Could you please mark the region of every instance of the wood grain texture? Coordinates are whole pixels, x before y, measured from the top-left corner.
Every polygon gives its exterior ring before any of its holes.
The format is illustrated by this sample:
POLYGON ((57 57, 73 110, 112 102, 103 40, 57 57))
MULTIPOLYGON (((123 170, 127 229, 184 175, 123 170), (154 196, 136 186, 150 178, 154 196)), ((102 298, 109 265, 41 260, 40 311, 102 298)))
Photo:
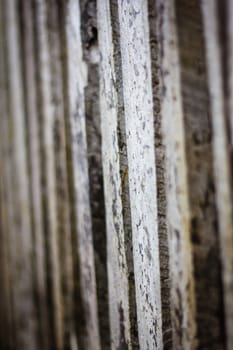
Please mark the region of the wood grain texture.
POLYGON ((162 348, 162 330, 160 284, 160 275, 158 229, 156 189, 156 174, 155 165, 153 111, 151 76, 151 60, 150 56, 147 2, 143 1, 135 2, 131 1, 125 2, 118 1, 123 80, 123 89, 125 112, 126 138, 127 142, 129 185, 132 224, 132 235, 134 262, 136 296, 139 338, 140 347, 146 349, 154 348, 158 349, 162 348))
POLYGON ((118 349, 125 348, 134 349, 138 348, 137 339, 137 334, 135 334, 135 297, 132 291, 134 284, 133 268, 132 264, 131 221, 129 209, 129 201, 127 185, 128 181, 128 163, 126 149, 123 104, 121 89, 122 79, 119 64, 119 40, 119 33, 116 28, 118 22, 117 13, 117 3, 113 1, 111 5, 115 7, 114 17, 113 18, 109 1, 100 1, 98 5, 99 40, 101 60, 100 65, 100 99, 101 115, 102 137, 102 149, 105 195, 107 235, 108 276, 109 284, 110 328, 112 345, 112 349, 118 349), (115 81, 117 76, 120 81, 115 81))
POLYGON ((172 336, 171 313, 171 294, 169 258, 168 236, 167 213, 167 198, 166 183, 167 179, 166 168, 166 154, 165 139, 163 129, 163 120, 161 110, 161 97, 162 85, 160 61, 159 42, 159 15, 155 0, 148 0, 149 20, 150 44, 151 53, 152 75, 153 106, 154 120, 154 136, 155 148, 156 166, 157 188, 158 221, 159 246, 159 250, 161 285, 162 321, 163 341, 164 349, 172 349, 172 336))

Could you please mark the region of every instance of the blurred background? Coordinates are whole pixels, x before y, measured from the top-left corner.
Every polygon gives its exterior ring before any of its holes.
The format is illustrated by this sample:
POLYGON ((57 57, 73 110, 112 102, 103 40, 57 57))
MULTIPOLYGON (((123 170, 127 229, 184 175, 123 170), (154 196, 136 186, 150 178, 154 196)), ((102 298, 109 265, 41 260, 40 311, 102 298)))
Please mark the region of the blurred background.
POLYGON ((0 349, 5 350, 133 350, 172 349, 176 350, 211 349, 233 349, 233 230, 232 165, 233 115, 233 1, 226 0, 0 0, 0 300, 0 349))

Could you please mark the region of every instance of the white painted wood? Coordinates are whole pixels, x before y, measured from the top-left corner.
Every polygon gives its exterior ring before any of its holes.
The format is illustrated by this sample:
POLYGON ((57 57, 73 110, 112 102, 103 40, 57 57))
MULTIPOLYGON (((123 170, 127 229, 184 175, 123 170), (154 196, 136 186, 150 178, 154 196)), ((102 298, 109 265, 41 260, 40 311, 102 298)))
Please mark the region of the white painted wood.
MULTIPOLYGON (((122 109, 119 93, 122 83, 119 70, 117 75, 116 61, 114 63, 114 42, 118 39, 113 37, 112 21, 118 21, 117 14, 117 6, 115 7, 116 13, 114 14, 115 18, 111 18, 110 0, 98 1, 98 12, 99 44, 101 60, 100 65, 100 97, 101 119, 102 141, 102 152, 106 214, 107 236, 108 281, 109 293, 110 317, 110 325, 112 349, 117 349, 126 347, 130 349, 136 349, 137 346, 131 332, 132 323, 136 321, 131 318, 130 291, 130 283, 132 283, 129 278, 130 268, 126 255, 128 242, 127 231, 125 224, 127 219, 124 216, 124 200, 126 193, 124 182, 128 182, 128 169, 127 158, 125 161, 124 169, 122 169, 121 147, 118 133, 125 134, 124 127, 118 118, 124 117, 122 109)), ((131 230, 131 223, 129 217, 128 230, 131 230)))
POLYGON ((88 173, 86 135, 84 100, 84 90, 87 80, 87 69, 82 57, 82 47, 80 27, 80 10, 78 0, 69 0, 67 4, 66 13, 66 30, 67 52, 68 93, 68 97, 71 138, 72 163, 74 179, 75 210, 77 222, 77 239, 78 245, 76 248, 79 256, 80 268, 80 280, 81 296, 84 310, 85 326, 85 334, 81 335, 83 339, 83 346, 91 350, 96 350, 100 349, 100 343, 98 325, 97 303, 93 245, 91 218, 89 196, 88 173))
POLYGON ((132 222, 132 229, 136 295, 138 325, 140 348, 145 349, 162 349, 162 333, 160 283, 160 266, 159 261, 156 182, 154 140, 154 126, 151 79, 151 68, 147 5, 146 1, 133 1, 123 2, 118 0, 119 13, 120 35, 123 76, 123 87, 125 110, 126 136, 127 140, 129 184, 132 222))
POLYGON ((46 244, 48 248, 49 273, 51 286, 52 309, 53 315, 53 324, 50 326, 54 328, 54 341, 58 349, 63 349, 63 312, 60 268, 58 238, 58 224, 56 196, 55 154, 54 147, 55 107, 52 100, 51 81, 51 73, 48 31, 48 12, 47 1, 41 0, 36 0, 35 4, 36 12, 36 16, 35 20, 36 24, 37 39, 37 57, 38 83, 39 109, 42 134, 43 166, 43 178, 44 182, 42 190, 45 220, 44 233, 47 240, 46 244))
MULTIPOLYGON (((211 112, 213 127, 213 143, 216 187, 217 195, 217 201, 220 235, 220 242, 222 262, 222 273, 224 292, 224 298, 226 323, 227 343, 228 349, 233 348, 233 301, 232 297, 233 287, 233 221, 232 194, 232 188, 228 148, 225 108, 224 103, 223 68, 223 63, 221 60, 221 54, 219 32, 219 26, 217 2, 209 0, 202 1, 203 18, 205 35, 207 64, 208 68, 209 88, 211 108, 211 112)), ((232 78, 232 62, 229 67, 230 71, 230 84, 232 78)), ((230 85, 230 100, 232 97, 232 86, 230 85)), ((233 113, 231 109, 230 116, 233 113)), ((232 23, 232 18, 229 19, 232 23)))
POLYGON ((181 88, 180 83, 180 65, 178 55, 177 39, 175 18, 174 1, 157 1, 158 19, 159 43, 160 43, 162 91, 161 101, 162 107, 161 111, 166 151, 167 175, 167 210, 170 270, 171 280, 171 308, 173 335, 173 347, 176 349, 194 349, 196 345, 195 340, 195 308, 192 257, 190 237, 190 214, 188 204, 187 172, 186 165, 183 118, 181 88))
POLYGON ((17 2, 14 0, 4 1, 5 9, 6 37, 7 41, 7 59, 8 89, 8 140, 12 156, 9 157, 10 167, 10 181, 9 186, 11 195, 11 199, 10 207, 12 208, 11 221, 9 232, 10 236, 10 245, 12 264, 12 270, 11 277, 14 284, 12 288, 14 315, 14 322, 16 337, 14 346, 20 349, 38 349, 37 344, 37 325, 34 300, 33 295, 33 283, 32 254, 33 250, 32 243, 32 235, 30 223, 30 210, 27 165, 27 160, 25 138, 25 115, 22 90, 21 64, 19 34, 19 20, 17 10, 17 2))

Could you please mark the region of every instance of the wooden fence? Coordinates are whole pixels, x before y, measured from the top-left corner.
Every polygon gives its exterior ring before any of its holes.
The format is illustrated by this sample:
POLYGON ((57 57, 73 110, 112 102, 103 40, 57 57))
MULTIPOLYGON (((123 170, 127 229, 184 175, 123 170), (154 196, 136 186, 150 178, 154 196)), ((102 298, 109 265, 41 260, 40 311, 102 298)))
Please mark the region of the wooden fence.
POLYGON ((137 350, 168 349, 181 350, 208 349, 215 350, 233 350, 233 212, 232 181, 233 117, 233 0, 96 0, 38 0, 0 0, 0 278, 0 350, 137 350))

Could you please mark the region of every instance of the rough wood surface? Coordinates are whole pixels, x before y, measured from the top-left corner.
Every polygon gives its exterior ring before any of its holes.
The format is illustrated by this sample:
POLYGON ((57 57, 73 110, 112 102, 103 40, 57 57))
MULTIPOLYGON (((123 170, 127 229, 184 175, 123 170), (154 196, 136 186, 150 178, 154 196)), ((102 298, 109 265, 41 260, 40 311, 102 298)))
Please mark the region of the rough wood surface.
POLYGON ((131 219, 129 209, 129 199, 127 191, 128 175, 128 166, 125 141, 125 131, 123 106, 121 84, 122 84, 121 75, 119 64, 119 33, 116 32, 116 23, 118 23, 116 2, 112 1, 112 6, 115 6, 116 11, 113 18, 111 13, 110 1, 98 2, 99 41, 101 58, 100 67, 100 100, 102 132, 102 151, 104 176, 107 236, 108 275, 109 281, 110 329, 111 333, 112 349, 119 349, 124 348, 135 349, 138 347, 137 342, 137 336, 135 333, 135 297, 130 290, 134 286, 133 279, 134 279, 133 272, 131 248, 131 219), (115 81, 117 76, 120 81, 115 81))
POLYGON ((149 10, 149 22, 150 40, 152 71, 153 104, 154 120, 154 136, 155 148, 156 166, 157 188, 158 222, 159 246, 160 269, 161 283, 162 322, 163 340, 164 349, 172 349, 172 336, 171 313, 171 304, 170 299, 171 295, 170 290, 170 277, 168 239, 167 210, 167 203, 166 182, 167 178, 166 171, 166 152, 161 110, 161 92, 162 86, 159 47, 159 15, 155 0, 148 0, 149 10))
POLYGON ((157 348, 162 348, 162 332, 159 253, 158 232, 156 186, 156 174, 155 165, 153 111, 151 76, 151 67, 147 5, 146 1, 135 2, 131 1, 125 2, 118 1, 123 80, 123 89, 125 112, 126 138, 127 142, 129 186, 132 223, 132 236, 134 260, 135 282, 139 338, 140 347, 144 349, 157 348))

